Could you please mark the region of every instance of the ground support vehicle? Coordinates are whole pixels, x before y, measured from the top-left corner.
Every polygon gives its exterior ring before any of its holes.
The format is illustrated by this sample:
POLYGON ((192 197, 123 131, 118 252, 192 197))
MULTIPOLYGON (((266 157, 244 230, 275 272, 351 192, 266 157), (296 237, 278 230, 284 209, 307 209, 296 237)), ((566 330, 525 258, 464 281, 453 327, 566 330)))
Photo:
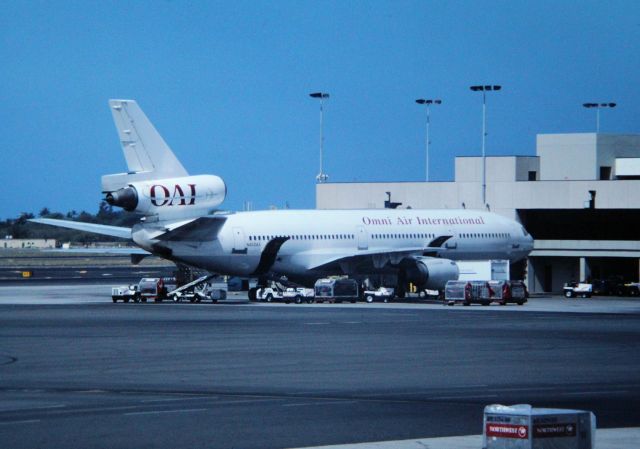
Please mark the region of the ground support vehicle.
POLYGON ((256 289, 256 300, 261 301, 268 302, 279 301, 284 299, 284 288, 275 283, 274 283, 269 286, 256 289))
POLYGON ((563 290, 564 297, 569 298, 577 297, 586 298, 591 298, 593 288, 592 284, 586 283, 580 283, 572 281, 564 285, 563 290))
POLYGON ((358 282, 352 279, 333 279, 328 278, 317 280, 314 287, 315 293, 315 302, 321 302, 328 301, 332 303, 338 302, 349 301, 353 303, 357 302, 359 295, 359 291, 358 282))
POLYGON ((156 302, 160 302, 163 300, 168 298, 168 293, 176 289, 176 280, 172 277, 165 277, 161 278, 142 278, 138 284, 139 300, 146 303, 148 300, 152 300, 156 302))
POLYGON ((493 300, 495 294, 488 281, 471 281, 449 280, 445 287, 445 304, 449 305, 453 305, 457 303, 461 303, 466 306, 468 306, 473 303, 478 303, 484 306, 490 305, 493 300))
POLYGON ((614 280, 606 279, 594 279, 592 282, 592 294, 600 296, 609 296, 619 294, 620 291, 619 286, 621 283, 614 280))
POLYGON ((128 286, 112 287, 112 300, 115 304, 118 301, 128 302, 131 301, 138 302, 138 285, 132 284, 128 286))
POLYGON ((211 281, 216 275, 207 275, 199 278, 174 290, 167 295, 177 302, 185 300, 192 302, 200 302, 204 300, 211 300, 214 304, 219 300, 224 300, 227 296, 227 290, 224 288, 220 288, 211 281))
POLYGON ((285 303, 295 302, 297 304, 301 304, 302 302, 313 303, 315 300, 315 294, 314 289, 301 287, 294 288, 289 286, 283 293, 283 299, 285 303))
POLYGON ((365 290, 363 294, 364 299, 367 303, 371 303, 375 301, 381 301, 386 303, 393 300, 395 296, 394 288, 382 287, 379 288, 374 290, 365 290))
POLYGON ((634 283, 630 283, 624 284, 625 289, 624 290, 625 295, 635 297, 640 296, 640 283, 632 282, 634 283))
POLYGON ((592 295, 609 296, 640 296, 640 283, 634 282, 629 283, 619 276, 613 276, 606 279, 594 279, 591 281, 592 287, 592 295))
POLYGON ((503 281, 509 279, 510 271, 510 264, 509 260, 473 260, 457 261, 456 263, 459 269, 458 280, 467 280, 477 281, 482 280, 486 281, 493 280, 498 280, 503 281))
POLYGON ((523 305, 528 299, 528 292, 523 281, 517 280, 512 280, 508 281, 489 281, 489 285, 492 291, 492 300, 497 302, 501 305, 505 305, 508 303, 516 303, 519 305, 523 305))

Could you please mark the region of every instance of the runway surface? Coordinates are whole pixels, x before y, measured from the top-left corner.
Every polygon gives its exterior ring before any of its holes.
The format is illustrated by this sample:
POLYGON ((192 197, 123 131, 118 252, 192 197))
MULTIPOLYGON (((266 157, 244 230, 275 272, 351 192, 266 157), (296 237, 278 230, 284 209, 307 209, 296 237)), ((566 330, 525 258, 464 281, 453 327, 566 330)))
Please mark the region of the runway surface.
POLYGON ((4 447, 279 448, 474 434, 482 433, 482 408, 489 403, 530 403, 536 406, 586 409, 596 412, 599 428, 640 426, 640 315, 635 302, 538 300, 524 306, 452 308, 421 304, 333 305, 197 304, 111 304, 106 286, 42 287, 38 289, 0 288, 0 437, 4 447))
POLYGON ((63 266, 31 267, 26 268, 16 267, 0 267, 0 287, 8 285, 24 286, 60 284, 66 285, 75 284, 86 284, 90 282, 125 283, 136 283, 143 277, 158 277, 173 276, 175 267, 159 266, 140 266, 133 269, 129 266, 83 266, 82 262, 78 262, 78 266, 74 267, 63 266), (30 277, 26 279, 22 277, 24 271, 30 271, 30 277))

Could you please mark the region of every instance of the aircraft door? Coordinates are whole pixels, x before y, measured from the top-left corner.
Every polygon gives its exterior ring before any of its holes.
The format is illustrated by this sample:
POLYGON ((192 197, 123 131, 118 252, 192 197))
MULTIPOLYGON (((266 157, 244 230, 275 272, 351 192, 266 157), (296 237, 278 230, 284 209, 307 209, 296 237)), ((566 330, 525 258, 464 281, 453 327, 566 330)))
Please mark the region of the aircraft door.
POLYGON ((457 234, 454 229, 448 229, 447 232, 451 237, 450 239, 445 242, 445 247, 450 250, 456 250, 458 245, 457 234))
POLYGON ((368 234, 364 226, 358 226, 356 232, 356 236, 358 244, 358 249, 360 250, 364 250, 368 249, 368 234))
POLYGON ((247 254, 247 248, 244 231, 241 227, 233 227, 233 237, 234 241, 233 252, 235 254, 247 254))

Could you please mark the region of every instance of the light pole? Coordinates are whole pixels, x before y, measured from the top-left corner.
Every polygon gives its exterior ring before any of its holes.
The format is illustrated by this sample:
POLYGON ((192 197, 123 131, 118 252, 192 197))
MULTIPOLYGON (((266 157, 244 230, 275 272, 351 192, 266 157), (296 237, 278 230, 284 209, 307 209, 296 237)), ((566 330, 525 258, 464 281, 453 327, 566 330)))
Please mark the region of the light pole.
POLYGON ((600 122, 599 113, 600 109, 605 108, 612 108, 616 107, 616 103, 585 103, 584 102, 583 107, 588 108, 586 109, 595 108, 596 110, 596 133, 599 133, 600 122))
POLYGON ((430 135, 429 133, 430 129, 430 105, 438 105, 442 103, 442 101, 438 99, 416 99, 416 103, 426 106, 427 113, 426 128, 426 136, 425 140, 426 152, 426 182, 429 182, 429 157, 430 135))
POLYGON ((328 179, 328 175, 323 172, 323 144, 324 140, 323 133, 323 104, 324 100, 329 98, 329 94, 321 92, 310 93, 310 97, 314 98, 318 98, 320 101, 320 160, 319 173, 316 177, 317 183, 324 183, 328 179))
POLYGON ((481 91, 483 95, 483 114, 482 137, 482 200, 483 204, 486 204, 486 158, 485 151, 486 125, 486 91, 497 91, 501 90, 502 86, 498 85, 475 85, 469 87, 473 91, 481 91))

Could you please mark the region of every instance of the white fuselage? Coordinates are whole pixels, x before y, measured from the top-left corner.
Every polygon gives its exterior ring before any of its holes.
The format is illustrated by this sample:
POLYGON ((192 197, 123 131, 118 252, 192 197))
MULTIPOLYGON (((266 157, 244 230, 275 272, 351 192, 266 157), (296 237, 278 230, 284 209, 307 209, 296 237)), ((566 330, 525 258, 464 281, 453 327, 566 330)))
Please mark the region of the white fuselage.
MULTIPOLYGON (((492 213, 475 210, 439 210, 383 209, 379 210, 289 210, 241 212, 224 215, 226 219, 220 231, 209 239, 162 242, 163 247, 171 249, 174 260, 222 274, 246 276, 254 275, 267 264, 270 272, 291 276, 301 276, 331 274, 366 274, 357 272, 364 269, 359 261, 370 254, 375 272, 383 272, 398 263, 399 259, 406 256, 428 254, 451 260, 488 259, 507 259, 515 261, 525 258, 532 248, 532 239, 519 223, 492 213), (276 239, 284 241, 279 245, 266 246, 276 239), (264 260, 270 251, 275 251, 271 260, 264 260), (339 266, 339 272, 331 273, 339 266)), ((152 246, 156 241, 137 237, 134 231, 134 240, 143 247, 157 253, 152 246)))

